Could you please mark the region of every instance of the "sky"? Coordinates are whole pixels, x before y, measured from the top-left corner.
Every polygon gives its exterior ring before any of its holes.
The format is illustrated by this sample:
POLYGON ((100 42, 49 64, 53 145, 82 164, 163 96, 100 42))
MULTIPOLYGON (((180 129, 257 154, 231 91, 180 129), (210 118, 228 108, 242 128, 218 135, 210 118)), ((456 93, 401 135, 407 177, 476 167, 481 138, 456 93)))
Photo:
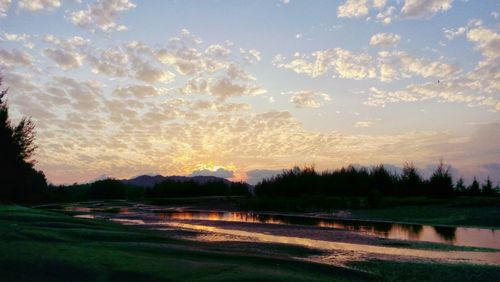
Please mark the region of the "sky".
POLYGON ((213 175, 253 183, 295 165, 313 165, 319 170, 333 169, 350 164, 369 166, 383 163, 400 167, 411 161, 425 174, 441 160, 452 166, 455 177, 500 180, 500 2, 491 0, 356 0, 326 1, 272 0, 237 1, 97 0, 0 0, 0 72, 3 77, 3 87, 9 87, 8 101, 12 119, 31 116, 36 125, 37 141, 36 168, 43 170, 50 182, 57 184, 83 182, 104 177, 127 178, 142 174, 183 175, 213 175))

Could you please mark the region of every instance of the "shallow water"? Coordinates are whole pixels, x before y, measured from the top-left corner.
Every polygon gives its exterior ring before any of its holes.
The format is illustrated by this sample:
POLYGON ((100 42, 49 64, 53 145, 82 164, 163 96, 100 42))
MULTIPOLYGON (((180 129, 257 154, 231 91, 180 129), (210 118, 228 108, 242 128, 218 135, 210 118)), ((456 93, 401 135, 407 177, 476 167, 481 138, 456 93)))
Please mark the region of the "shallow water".
MULTIPOLYGON (((223 234, 227 236, 236 236, 249 239, 256 242, 277 243, 297 245, 329 251, 339 251, 355 253, 368 253, 378 255, 385 255, 411 257, 423 259, 430 259, 445 260, 449 262, 466 262, 471 263, 500 265, 500 253, 496 252, 455 251, 449 251, 429 250, 401 248, 339 242, 335 242, 306 238, 283 236, 238 230, 215 227, 196 224, 172 222, 166 222, 162 224, 171 227, 210 232, 212 233, 223 234)), ((350 254, 349 254, 350 260, 357 260, 350 254)), ((210 241, 210 237, 205 236, 204 239, 210 241)), ((219 242, 221 238, 214 240, 219 242)))
MULTIPOLYGON (((205 220, 210 221, 235 222, 287 225, 303 225, 348 230, 382 238, 402 240, 441 243, 459 246, 482 247, 500 249, 500 230, 480 228, 437 226, 370 221, 339 219, 330 219, 317 217, 243 212, 204 211, 186 210, 175 210, 139 204, 133 206, 121 207, 115 204, 103 207, 102 203, 92 206, 79 205, 65 206, 66 210, 95 214, 104 213, 109 215, 138 217, 147 218, 154 221, 161 220, 166 222, 174 220, 179 221, 205 220)), ((123 218, 118 220, 127 221, 123 218)))
POLYGON ((353 220, 338 220, 313 217, 264 214, 240 212, 198 211, 156 211, 155 213, 163 219, 188 220, 199 220, 222 221, 259 223, 272 224, 305 225, 333 228, 356 231, 375 236, 391 239, 432 242, 463 246, 483 247, 500 249, 500 230, 494 230, 479 228, 436 226, 369 221, 353 220))

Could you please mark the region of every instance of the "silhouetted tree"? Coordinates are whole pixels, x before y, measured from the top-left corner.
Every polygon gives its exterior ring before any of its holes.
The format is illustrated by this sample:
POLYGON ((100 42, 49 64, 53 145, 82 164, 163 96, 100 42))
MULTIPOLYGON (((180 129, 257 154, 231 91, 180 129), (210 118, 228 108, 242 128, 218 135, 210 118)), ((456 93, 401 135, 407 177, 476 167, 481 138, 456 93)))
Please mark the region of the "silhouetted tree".
MULTIPOLYGON (((35 127, 30 118, 23 118, 17 125, 13 125, 9 118, 8 106, 4 99, 8 90, 0 90, 0 201, 35 201, 41 198, 47 186, 45 177, 43 172, 34 170, 35 161, 32 157, 36 147, 35 142, 35 127)), ((0 85, 3 83, 0 77, 0 85)))
POLYGON ((469 187, 468 190, 469 195, 474 196, 479 196, 481 192, 480 190, 480 186, 478 181, 477 181, 475 177, 474 177, 473 181, 469 187))
POLYGON ((428 196, 438 198, 444 198, 453 196, 453 183, 451 175, 449 172, 450 167, 446 167, 442 160, 438 166, 429 180, 428 187, 428 196))
POLYGON ((370 173, 371 178, 372 182, 372 188, 380 192, 385 195, 391 195, 395 194, 395 187, 396 177, 393 175, 381 164, 373 168, 370 173))
POLYGON ((91 183, 88 192, 88 197, 91 199, 124 199, 126 196, 126 192, 127 186, 120 181, 115 179, 105 179, 101 180, 91 183))
POLYGON ((145 192, 145 196, 150 197, 177 197, 210 196, 225 196, 244 195, 248 193, 248 185, 245 183, 226 183, 222 181, 215 181, 203 183, 199 183, 194 181, 177 181, 168 179, 156 184, 153 188, 149 189, 145 192))
POLYGON ((465 194, 467 192, 467 188, 466 187, 464 184, 463 178, 460 178, 455 185, 455 191, 459 194, 465 194))
POLYGON ((493 189, 493 185, 489 177, 488 177, 485 183, 485 184, 482 185, 482 191, 481 191, 483 195, 487 196, 491 196, 495 194, 495 190, 493 189))
POLYGON ((500 194, 500 184, 498 184, 493 188, 495 189, 493 189, 495 194, 498 195, 500 194))
POLYGON ((413 196, 417 195, 423 191, 419 191, 422 187, 423 181, 417 170, 412 163, 405 163, 402 174, 400 179, 400 183, 402 187, 400 187, 402 191, 399 192, 404 195, 408 195, 413 196))

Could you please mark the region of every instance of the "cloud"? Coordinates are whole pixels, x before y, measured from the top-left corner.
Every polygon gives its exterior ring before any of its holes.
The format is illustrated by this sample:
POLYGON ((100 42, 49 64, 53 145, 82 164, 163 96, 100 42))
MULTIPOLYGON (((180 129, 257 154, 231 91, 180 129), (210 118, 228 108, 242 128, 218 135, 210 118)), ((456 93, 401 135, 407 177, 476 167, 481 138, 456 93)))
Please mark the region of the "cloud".
POLYGON ((470 29, 467 33, 466 37, 470 41, 476 44, 476 48, 482 52, 485 57, 490 58, 496 58, 500 57, 500 34, 492 30, 482 26, 478 26, 480 27, 470 29))
POLYGON ((409 73, 416 73, 426 77, 433 76, 442 77, 443 81, 429 82, 421 84, 410 84, 401 90, 391 91, 384 91, 374 87, 370 88, 369 97, 365 104, 373 106, 385 106, 386 104, 402 102, 415 102, 429 100, 436 100, 441 102, 462 103, 471 107, 475 107, 479 106, 488 108, 492 111, 500 111, 500 101, 495 95, 500 89, 499 79, 497 69, 500 68, 500 35, 494 31, 482 26, 476 26, 466 32, 466 38, 470 41, 475 44, 475 49, 481 52, 483 56, 483 60, 479 61, 473 70, 462 74, 452 67, 441 63, 435 62, 430 63, 422 60, 409 58, 406 53, 396 52, 390 53, 386 53, 381 57, 390 58, 395 58, 404 65, 403 70, 409 73))
POLYGON ((139 80, 151 83, 161 82, 166 83, 171 82, 175 76, 175 74, 169 71, 167 71, 154 67, 148 63, 144 63, 140 65, 136 65, 137 68, 135 74, 134 78, 138 79, 139 80))
POLYGON ((127 54, 119 48, 115 47, 101 52, 97 54, 88 54, 87 58, 92 67, 92 72, 104 74, 110 76, 117 77, 121 77, 126 75, 128 71, 124 66, 128 65, 129 60, 127 54))
POLYGON ((0 0, 0 17, 4 17, 6 16, 11 4, 11 0, 0 0))
POLYGON ((370 88, 368 100, 363 103, 367 105, 372 106, 384 107, 388 104, 402 102, 417 102, 429 100, 436 100, 440 102, 461 103, 468 105, 470 107, 475 107, 479 106, 486 107, 494 111, 500 111, 500 101, 493 97, 477 95, 473 91, 471 95, 463 92, 471 89, 462 88, 461 85, 465 85, 454 80, 442 83, 433 82, 419 85, 408 85, 404 90, 390 91, 384 91, 374 87, 370 88))
POLYGON ((259 169, 256 169, 245 172, 247 177, 246 182, 252 185, 254 185, 260 182, 265 179, 269 179, 283 172, 283 170, 260 169, 259 169))
POLYGON ((25 72, 21 73, 16 73, 11 71, 7 71, 2 73, 2 82, 9 86, 12 92, 17 93, 29 92, 41 87, 41 85, 37 84, 31 74, 25 72))
MULTIPOLYGON (((81 180, 104 174, 126 177, 146 171, 158 171, 164 174, 185 174, 197 169, 196 164, 205 163, 235 164, 231 169, 236 177, 259 168, 277 169, 307 162, 326 168, 354 162, 370 163, 387 162, 396 163, 406 159, 425 163, 445 151, 438 144, 448 145, 453 135, 447 132, 404 132, 397 134, 361 135, 330 131, 317 131, 309 129, 288 110, 270 111, 254 106, 253 112, 249 110, 254 103, 246 97, 264 92, 250 66, 263 58, 257 49, 240 49, 231 42, 206 43, 184 29, 180 35, 163 44, 151 45, 144 42, 111 41, 103 46, 80 37, 60 38, 49 36, 29 38, 42 41, 32 53, 39 54, 41 49, 51 49, 82 56, 81 67, 67 72, 68 77, 53 76, 61 70, 50 68, 41 76, 36 74, 31 65, 49 60, 28 59, 23 62, 19 54, 30 56, 31 52, 0 49, 1 62, 12 64, 6 69, 5 82, 11 87, 13 96, 9 97, 14 118, 25 114, 33 116, 39 130, 39 168, 45 170, 51 181, 58 182, 81 180), (175 75, 175 80, 167 86, 159 84, 156 78, 149 81, 138 80, 140 70, 167 71, 175 75), (80 75, 92 71, 88 75, 93 79, 80 79, 80 75)), ((447 89, 450 77, 441 77, 448 69, 443 58, 434 61, 399 51, 348 50, 339 48, 276 58, 275 64, 312 77, 327 76, 350 79, 403 79, 416 76, 441 78, 440 86, 426 85, 414 88, 402 98, 417 101, 426 95, 433 100, 450 102, 461 97, 464 101, 478 89, 477 96, 485 96, 484 100, 470 100, 489 108, 493 100, 486 98, 496 94, 495 71, 497 64, 495 38, 484 26, 470 26, 466 37, 485 58, 472 73, 461 73, 457 70, 448 76, 465 77, 460 82, 469 87, 461 89, 457 85, 447 89), (443 87, 446 93, 436 96, 425 91, 442 92, 443 87), (382 66, 387 67, 382 76, 382 66)), ((292 91, 287 99, 296 94, 296 106, 313 107, 326 103, 327 97, 318 92, 292 91)), ((403 101, 388 94, 398 88, 380 94, 384 105, 403 101)), ((268 103, 265 95, 260 102, 268 103)), ((496 163, 489 158, 486 163, 496 163)), ((267 106, 279 107, 279 103, 267 106)))
POLYGON ((311 54, 303 54, 297 53, 292 60, 288 62, 284 56, 280 55, 275 56, 273 63, 277 68, 288 69, 300 74, 305 74, 312 77, 318 77, 330 73, 333 78, 342 78, 358 80, 370 78, 377 78, 384 82, 411 77, 414 75, 425 77, 446 77, 459 71, 458 68, 439 61, 431 61, 421 58, 416 58, 405 52, 401 51, 395 51, 391 52, 385 51, 378 52, 376 59, 367 53, 356 53, 340 48, 331 49, 316 51, 311 54))
POLYGON ((340 18, 365 18, 366 22, 372 20, 374 15, 375 21, 380 22, 384 24, 388 24, 392 23, 394 19, 410 19, 429 18, 440 12, 448 11, 452 6, 453 0, 415 0, 393 1, 395 5, 393 6, 387 6, 387 0, 347 0, 337 7, 337 16, 340 18), (401 8, 400 14, 396 15, 396 6, 401 8), (373 13, 377 10, 376 14, 373 13))
POLYGON ((60 76, 53 78, 53 83, 61 88, 72 100, 74 104, 74 108, 81 112, 86 112, 90 110, 98 110, 100 103, 99 99, 102 95, 102 84, 96 81, 91 80, 83 81, 76 80, 73 78, 60 76))
POLYGON ((456 37, 462 35, 466 32, 466 28, 464 27, 460 27, 456 29, 451 29, 443 28, 443 32, 445 33, 445 37, 449 40, 453 40, 456 37))
POLYGON ((154 87, 147 85, 132 85, 134 86, 120 87, 113 90, 113 94, 122 97, 133 97, 142 98, 151 97, 159 95, 159 92, 154 87))
POLYGON ((250 110, 251 108, 250 104, 244 103, 223 103, 216 105, 215 109, 219 112, 226 112, 226 113, 230 112, 234 112, 250 110))
POLYGON ((261 94, 266 93, 266 90, 260 87, 246 84, 239 84, 234 82, 228 78, 221 78, 210 84, 208 90, 210 94, 219 99, 223 100, 231 97, 246 96, 252 96, 261 94))
MULTIPOLYGON (((226 43, 225 45, 217 44, 209 45, 205 50, 200 50, 199 47, 202 41, 197 37, 190 33, 189 30, 183 29, 179 37, 169 38, 170 46, 154 51, 154 55, 158 61, 166 65, 174 66, 179 74, 186 75, 197 75, 205 73, 214 73, 228 68, 230 64, 230 57, 233 52, 230 48, 231 44, 226 43)), ((254 50, 246 51, 240 48, 240 52, 247 60, 260 60, 259 53, 254 50)))
POLYGON ((107 33, 114 31, 122 31, 127 30, 127 26, 116 23, 116 19, 120 13, 127 11, 136 7, 135 4, 128 0, 96 0, 88 9, 76 11, 70 14, 70 20, 76 25, 82 28, 87 29, 94 33, 97 30, 107 33))
POLYGON ((440 12, 449 10, 452 6, 453 0, 405 0, 404 4, 401 11, 402 16, 408 18, 427 18, 431 17, 437 13, 440 12))
POLYGON ((399 35, 391 33, 379 33, 374 35, 373 35, 370 40, 370 45, 377 46, 381 46, 387 48, 392 47, 396 45, 400 42, 401 38, 399 35))
POLYGON ((65 70, 76 68, 82 66, 82 62, 84 57, 80 54, 75 52, 69 52, 65 50, 59 49, 47 48, 42 51, 43 55, 51 59, 56 62, 59 67, 65 70))
POLYGON ((372 126, 373 125, 373 121, 359 121, 355 123, 355 127, 360 128, 367 128, 372 126))
POLYGON ((68 70, 78 68, 82 66, 87 56, 85 50, 90 45, 90 41, 78 36, 74 36, 63 39, 50 34, 48 34, 40 37, 45 46, 47 43, 51 47, 46 48, 41 51, 42 55, 56 63, 58 67, 65 71, 68 70))
POLYGON ((447 77, 458 72, 460 68, 438 61, 432 61, 422 58, 416 58, 403 51, 394 51, 390 52, 384 51, 378 52, 378 56, 381 81, 390 81, 406 77, 410 77, 413 75, 417 75, 423 77, 438 77, 440 78, 447 77))
POLYGON ((25 42, 30 36, 26 34, 17 34, 4 32, 4 39, 8 41, 21 42, 25 42))
POLYGON ((375 18, 377 22, 381 22, 386 25, 392 23, 393 19, 397 17, 395 14, 396 8, 393 6, 389 6, 384 10, 378 13, 377 14, 375 18))
POLYGON ((218 169, 214 171, 206 169, 198 170, 192 172, 190 176, 213 176, 228 179, 228 178, 232 178, 234 176, 234 172, 230 170, 227 170, 223 168, 218 168, 218 169))
POLYGON ((29 53, 15 49, 11 51, 6 50, 4 49, 0 49, 0 66, 2 66, 8 68, 17 66, 24 67, 32 67, 35 60, 29 53))
POLYGON ((337 16, 343 18, 356 18, 363 17, 368 15, 370 9, 374 8, 381 9, 386 5, 386 0, 347 0, 341 5, 337 9, 337 16))
POLYGON ((242 48, 239 49, 240 53, 243 57, 244 62, 250 64, 255 64, 255 63, 260 61, 261 59, 261 54, 259 50, 253 49, 246 50, 242 48))
POLYGON ((376 70, 372 63, 373 59, 370 55, 363 53, 355 54, 348 50, 340 48, 322 50, 314 52, 310 55, 304 54, 298 54, 288 63, 284 62, 285 58, 277 56, 273 61, 274 65, 279 68, 290 69, 298 73, 306 74, 312 77, 317 77, 325 74, 328 72, 332 72, 332 76, 335 77, 345 78, 358 80, 366 78, 376 78, 376 70))
POLYGON ((331 101, 331 99, 329 95, 325 93, 318 92, 307 90, 303 91, 296 91, 284 92, 281 94, 287 95, 291 95, 290 102, 294 103, 296 108, 318 108, 326 102, 331 101))
POLYGON ((18 5, 19 9, 28 11, 33 12, 44 10, 53 10, 58 8, 62 5, 60 0, 19 0, 18 5))
POLYGON ((500 175, 496 169, 496 164, 500 158, 500 154, 497 141, 500 136, 500 122, 496 122, 484 123, 469 125, 467 127, 469 134, 465 137, 449 141, 442 144, 435 144, 430 149, 440 153, 437 155, 443 157, 447 163, 452 163, 455 168, 460 172, 457 176, 464 177, 466 181, 470 182, 474 176, 480 179, 485 179, 489 176, 493 182, 500 182, 500 175))

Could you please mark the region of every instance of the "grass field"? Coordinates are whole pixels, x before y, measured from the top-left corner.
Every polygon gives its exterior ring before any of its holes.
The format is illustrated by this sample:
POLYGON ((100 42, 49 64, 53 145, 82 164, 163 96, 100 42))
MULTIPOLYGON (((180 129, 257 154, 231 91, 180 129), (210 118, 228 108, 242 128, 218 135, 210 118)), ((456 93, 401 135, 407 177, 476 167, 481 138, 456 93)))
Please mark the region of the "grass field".
POLYGON ((500 276, 500 267, 487 266, 430 264, 415 263, 404 264, 388 261, 369 261, 352 263, 350 269, 302 261, 296 258, 322 254, 320 251, 287 245, 237 242, 201 242, 179 239, 178 235, 190 236, 190 232, 177 230, 157 231, 96 220, 74 218, 67 215, 19 206, 0 205, 0 280, 5 281, 184 281, 322 281, 411 280, 420 281, 430 277, 440 277, 441 281, 463 280, 480 278, 481 281, 493 281, 500 276))

